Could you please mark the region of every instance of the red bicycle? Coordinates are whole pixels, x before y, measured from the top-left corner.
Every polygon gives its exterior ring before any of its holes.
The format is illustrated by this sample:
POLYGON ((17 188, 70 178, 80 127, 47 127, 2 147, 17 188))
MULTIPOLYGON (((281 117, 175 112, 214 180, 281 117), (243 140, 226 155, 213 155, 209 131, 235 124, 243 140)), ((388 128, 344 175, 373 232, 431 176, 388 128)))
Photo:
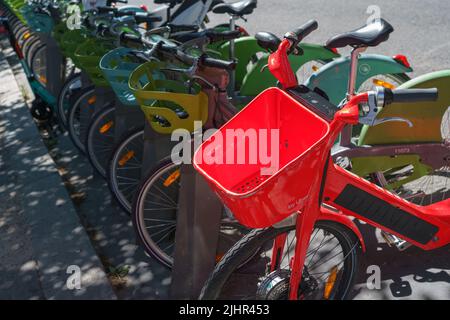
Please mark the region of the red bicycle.
MULTIPOLYGON (((437 89, 394 90, 380 89, 356 95, 350 84, 347 101, 340 106, 335 106, 319 93, 299 85, 288 62, 288 54, 298 53, 297 45, 304 37, 317 28, 317 22, 311 21, 305 25, 286 34, 277 51, 270 55, 268 68, 280 82, 281 88, 270 88, 259 95, 245 108, 202 144, 194 156, 194 166, 204 177, 239 222, 251 228, 256 228, 235 244, 216 266, 201 293, 201 299, 231 298, 290 299, 344 299, 351 288, 355 277, 360 252, 365 250, 364 240, 351 216, 399 237, 424 250, 432 250, 450 243, 450 204, 443 187, 431 196, 433 204, 419 206, 347 171, 331 161, 330 150, 345 125, 363 123, 375 126, 379 121, 375 117, 378 110, 394 102, 416 102, 437 100, 437 89), (277 151, 279 161, 275 171, 263 160, 249 161, 254 150, 250 132, 264 130, 269 149, 277 151), (245 155, 246 161, 233 164, 238 152, 245 155), (234 130, 239 130, 240 135, 226 135, 234 130), (243 146, 238 143, 239 138, 247 143, 243 146), (278 139, 270 139, 271 131, 278 139)), ((334 37, 328 44, 334 47, 352 46, 357 54, 352 54, 352 66, 356 66, 358 52, 387 40, 390 32, 388 24, 381 20, 365 28, 334 37)), ((393 118, 388 121, 409 121, 399 118, 393 118)), ((352 67, 352 78, 356 74, 352 67)))

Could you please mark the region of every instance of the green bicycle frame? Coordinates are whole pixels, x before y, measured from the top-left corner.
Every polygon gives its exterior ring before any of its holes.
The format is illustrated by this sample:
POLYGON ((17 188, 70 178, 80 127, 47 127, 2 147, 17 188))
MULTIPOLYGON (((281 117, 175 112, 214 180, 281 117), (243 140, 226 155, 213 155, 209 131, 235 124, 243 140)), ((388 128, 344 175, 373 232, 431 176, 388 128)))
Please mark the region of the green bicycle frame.
MULTIPOLYGON (((235 40, 235 51, 238 62, 236 69, 236 88, 240 89, 240 95, 245 96, 255 96, 261 92, 266 88, 276 86, 277 81, 267 69, 262 70, 265 65, 267 65, 269 53, 259 46, 256 39, 248 36, 240 38, 235 40), (258 52, 263 55, 247 70, 249 64, 258 52)), ((289 57, 293 70, 297 70, 306 63, 313 60, 322 60, 327 61, 339 57, 339 55, 324 47, 319 45, 309 44, 299 44, 303 51, 303 55, 299 56, 292 55, 289 57)), ((229 43, 225 43, 217 49, 225 60, 229 57, 229 43)))
MULTIPOLYGON (((409 103, 396 103, 382 110, 378 113, 377 118, 395 117, 399 117, 407 119, 413 123, 412 127, 400 122, 387 122, 373 127, 363 126, 359 140, 359 145, 377 145, 400 144, 429 143, 442 143, 441 122, 445 113, 450 106, 450 70, 444 70, 430 73, 411 80, 398 87, 407 89, 412 88, 436 88, 440 91, 438 100, 433 102, 409 103)), ((352 159, 352 171, 357 174, 363 176, 379 171, 387 171, 396 168, 401 168, 409 165, 413 166, 412 174, 402 180, 398 183, 390 186, 392 188, 396 188, 403 184, 421 177, 431 172, 432 168, 420 161, 419 155, 397 155, 394 157, 364 157, 352 159)))

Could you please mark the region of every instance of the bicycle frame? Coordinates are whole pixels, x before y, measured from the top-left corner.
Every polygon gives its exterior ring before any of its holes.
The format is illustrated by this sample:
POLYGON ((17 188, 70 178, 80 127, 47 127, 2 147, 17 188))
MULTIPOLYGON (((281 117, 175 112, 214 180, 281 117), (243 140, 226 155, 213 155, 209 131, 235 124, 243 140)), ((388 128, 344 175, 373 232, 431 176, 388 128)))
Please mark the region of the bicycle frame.
MULTIPOLYGON (((368 94, 364 93, 354 96, 349 92, 349 102, 337 112, 329 124, 329 132, 326 145, 319 150, 316 155, 320 162, 319 167, 324 167, 323 171, 319 170, 313 180, 311 189, 302 208, 298 212, 296 218, 296 234, 297 240, 294 257, 291 266, 290 290, 289 299, 297 299, 298 291, 302 276, 305 259, 311 234, 317 220, 325 219, 323 204, 339 210, 343 216, 350 216, 355 217, 375 227, 398 236, 416 246, 425 250, 430 250, 438 248, 450 243, 450 199, 439 202, 426 206, 419 206, 409 202, 380 187, 357 176, 333 163, 330 155, 330 151, 335 141, 345 126, 359 123, 359 104, 368 101, 368 94)), ((291 44, 288 40, 283 40, 278 50, 269 57, 269 69, 285 88, 292 88, 296 86, 295 75, 290 67, 287 52, 291 44)), ((284 235, 274 241, 272 257, 278 257, 277 253, 284 249, 284 235)), ((342 219, 342 223, 353 230, 353 221, 342 219)), ((272 270, 277 266, 277 261, 272 261, 272 270)))

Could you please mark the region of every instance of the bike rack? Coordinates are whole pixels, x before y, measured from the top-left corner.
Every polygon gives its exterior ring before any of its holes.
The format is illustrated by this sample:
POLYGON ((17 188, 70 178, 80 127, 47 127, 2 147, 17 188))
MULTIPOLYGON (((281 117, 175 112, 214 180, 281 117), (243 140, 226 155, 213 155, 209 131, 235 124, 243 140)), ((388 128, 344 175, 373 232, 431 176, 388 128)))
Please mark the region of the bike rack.
POLYGON ((64 66, 64 58, 58 46, 56 41, 52 38, 50 34, 40 34, 41 41, 46 43, 46 61, 52 63, 47 63, 46 74, 47 84, 47 88, 54 97, 57 97, 61 89, 63 83, 65 70, 64 66))
POLYGON ((180 208, 177 221, 174 263, 172 271, 172 279, 170 291, 170 298, 175 299, 198 299, 201 290, 204 284, 213 270, 216 262, 216 256, 222 213, 222 204, 217 197, 211 190, 204 179, 195 171, 192 165, 184 164, 181 168, 181 187, 179 201, 180 208))
MULTIPOLYGON (((194 299, 198 298, 201 288, 215 266, 219 231, 222 213, 222 205, 218 198, 212 192, 204 180, 194 169, 191 164, 182 164, 181 169, 181 183, 175 245, 174 264, 172 272, 172 280, 169 294, 172 299, 194 299)), ((146 177, 146 168, 151 168, 160 160, 170 154, 175 142, 170 141, 170 134, 173 130, 182 128, 192 132, 194 119, 207 120, 208 101, 205 94, 195 89, 189 91, 180 80, 154 78, 152 69, 161 69, 159 63, 153 61, 146 63, 135 69, 130 77, 130 86, 146 117, 144 135, 144 153, 142 177, 146 177), (168 121, 166 127, 156 122, 154 117, 168 121), (183 117, 180 108, 187 112, 187 117, 183 117)))

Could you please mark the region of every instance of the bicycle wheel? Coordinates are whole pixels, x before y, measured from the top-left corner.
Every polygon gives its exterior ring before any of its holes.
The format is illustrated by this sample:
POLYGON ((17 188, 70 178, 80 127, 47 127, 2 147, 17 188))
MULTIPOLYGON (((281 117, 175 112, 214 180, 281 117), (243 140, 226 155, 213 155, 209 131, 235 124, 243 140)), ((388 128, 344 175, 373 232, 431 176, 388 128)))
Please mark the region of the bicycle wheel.
MULTIPOLYGON (((178 198, 180 183, 180 166, 172 163, 170 157, 161 161, 148 175, 143 181, 139 188, 133 203, 132 216, 132 221, 135 228, 136 234, 146 253, 154 257, 164 265, 171 268, 173 264, 174 244, 178 210, 178 198)), ((220 260, 226 251, 248 231, 245 227, 239 224, 232 216, 228 210, 224 210, 222 218, 216 255, 216 261, 220 260)))
POLYGON ((88 127, 85 146, 87 156, 93 167, 102 177, 106 178, 106 168, 115 145, 115 104, 110 104, 97 112, 93 115, 88 127))
MULTIPOLYGON (((231 248, 217 265, 202 289, 200 299, 256 299, 283 300, 288 298, 289 290, 289 282, 291 271, 290 262, 295 250, 295 226, 280 228, 254 229, 246 235, 231 248), (279 265, 274 271, 270 271, 270 266, 273 244, 276 237, 282 235, 286 236, 284 251, 277 256, 281 257, 279 265), (261 249, 252 259, 248 260, 249 255, 257 248, 261 249), (242 265, 245 260, 249 261, 242 265)), ((318 221, 312 233, 309 247, 306 257, 302 279, 299 289, 298 297, 305 300, 318 299, 345 299, 352 287, 357 271, 360 250, 358 238, 346 227, 331 221, 318 221)))
POLYGON ((95 103, 95 88, 92 86, 82 89, 81 89, 74 103, 70 106, 68 114, 68 130, 69 136, 76 147, 80 152, 84 154, 86 152, 82 137, 86 137, 87 131, 88 126, 91 118, 91 112, 81 112, 86 110, 82 108, 93 108, 93 104, 95 103))
POLYGON ((127 213, 131 213, 133 199, 141 180, 143 155, 144 135, 144 128, 142 127, 134 130, 126 134, 117 145, 111 156, 108 167, 108 183, 111 193, 119 204, 127 213))
POLYGON ((70 105, 75 102, 74 99, 79 93, 82 88, 81 73, 76 73, 67 79, 64 83, 58 95, 57 102, 57 114, 58 120, 62 127, 67 130, 68 126, 67 124, 68 120, 67 121, 68 116, 67 116, 70 105))
POLYGON ((327 61, 323 60, 313 60, 304 64, 296 71, 296 75, 297 79, 300 84, 304 83, 307 79, 309 79, 311 75, 317 71, 323 66, 325 65, 332 60, 327 61))
POLYGON ((46 45, 42 45, 32 54, 31 63, 31 70, 33 74, 35 79, 43 86, 46 87, 47 85, 47 81, 46 72, 47 68, 46 53, 46 49, 47 49, 46 45))
POLYGON ((31 65, 32 59, 32 55, 33 49, 42 44, 40 40, 37 36, 31 36, 29 40, 25 42, 22 48, 23 55, 29 66, 31 65))
POLYGON ((372 90, 377 86, 381 86, 389 89, 393 89, 406 82, 411 79, 408 75, 404 73, 397 74, 382 74, 373 76, 369 78, 360 85, 357 92, 366 92, 372 90))
MULTIPOLYGON (((442 167, 432 170, 419 178, 400 185, 402 186, 389 190, 401 197, 420 206, 424 206, 445 200, 450 198, 450 163, 442 167)), ((394 185, 398 182, 408 177, 414 173, 414 168, 411 164, 400 168, 393 168, 387 171, 374 173, 372 177, 377 184, 385 188, 389 185, 394 185)), ((450 141, 450 105, 441 121, 441 129, 442 141, 450 141)))

